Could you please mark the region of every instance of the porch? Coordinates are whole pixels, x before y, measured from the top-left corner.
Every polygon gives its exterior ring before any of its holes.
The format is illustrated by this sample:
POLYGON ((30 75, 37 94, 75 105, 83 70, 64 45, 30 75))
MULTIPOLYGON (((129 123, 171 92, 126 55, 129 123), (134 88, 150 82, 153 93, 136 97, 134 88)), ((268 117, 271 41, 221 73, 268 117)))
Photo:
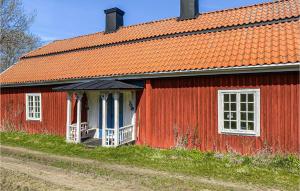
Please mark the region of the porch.
POLYGON ((66 141, 72 143, 82 143, 90 144, 94 146, 101 146, 114 147, 136 141, 136 128, 135 124, 136 106, 136 91, 142 87, 124 82, 112 80, 94 80, 89 82, 68 85, 55 88, 55 90, 67 92, 66 141), (72 115, 76 113, 76 119, 72 121, 72 115), (83 120, 82 115, 85 111, 87 116, 83 120), (72 109, 72 105, 75 101, 75 107, 72 109), (83 97, 85 101, 83 105, 83 97))

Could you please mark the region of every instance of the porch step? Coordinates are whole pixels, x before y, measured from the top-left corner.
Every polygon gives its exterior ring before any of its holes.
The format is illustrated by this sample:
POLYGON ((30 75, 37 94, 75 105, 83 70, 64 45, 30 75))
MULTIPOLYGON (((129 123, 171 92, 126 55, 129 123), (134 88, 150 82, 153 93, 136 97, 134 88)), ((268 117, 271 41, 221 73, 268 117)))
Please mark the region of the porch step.
POLYGON ((135 144, 135 140, 131 140, 131 141, 121 144, 118 145, 118 147, 123 146, 130 145, 134 145, 135 144))
POLYGON ((86 146, 90 148, 94 148, 102 145, 102 140, 101 139, 92 138, 88 139, 81 142, 86 145, 86 146))

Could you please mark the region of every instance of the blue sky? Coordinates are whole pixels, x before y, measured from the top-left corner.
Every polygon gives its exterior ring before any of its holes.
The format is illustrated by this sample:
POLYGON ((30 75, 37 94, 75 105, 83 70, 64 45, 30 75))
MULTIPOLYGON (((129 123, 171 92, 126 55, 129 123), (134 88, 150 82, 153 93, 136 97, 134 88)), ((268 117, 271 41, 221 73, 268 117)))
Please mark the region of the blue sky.
MULTIPOLYGON (((117 7, 125 11, 124 22, 125 26, 129 25, 172 17, 177 17, 179 14, 179 10, 180 0, 23 0, 23 4, 26 12, 29 13, 35 12, 36 16, 35 20, 30 29, 32 33, 37 35, 41 38, 43 42, 47 42, 58 39, 63 39, 86 34, 102 31, 104 30, 105 20, 105 15, 103 11, 108 8, 117 7)), ((199 0, 199 8, 200 12, 205 12, 236 7, 269 1, 267 0, 199 0)))

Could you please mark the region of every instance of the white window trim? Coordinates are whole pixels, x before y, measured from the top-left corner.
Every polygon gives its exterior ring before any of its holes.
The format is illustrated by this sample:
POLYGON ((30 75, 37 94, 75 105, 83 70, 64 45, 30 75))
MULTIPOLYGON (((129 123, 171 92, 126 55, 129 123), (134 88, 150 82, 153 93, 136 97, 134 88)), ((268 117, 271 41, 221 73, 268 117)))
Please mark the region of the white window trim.
POLYGON ((252 136, 260 136, 260 89, 237 89, 235 90, 218 90, 218 133, 221 134, 231 134, 235 135, 252 136), (240 98, 241 97, 237 96, 237 129, 235 130, 229 129, 225 129, 224 126, 224 108, 223 93, 248 93, 250 92, 254 93, 254 121, 254 130, 241 130, 240 127, 240 98))
POLYGON ((41 93, 27 93, 26 96, 26 120, 29 121, 42 121, 42 98, 41 93), (30 96, 38 96, 40 97, 39 101, 40 99, 40 117, 38 118, 33 117, 29 117, 29 108, 28 103, 29 105, 28 98, 30 96))

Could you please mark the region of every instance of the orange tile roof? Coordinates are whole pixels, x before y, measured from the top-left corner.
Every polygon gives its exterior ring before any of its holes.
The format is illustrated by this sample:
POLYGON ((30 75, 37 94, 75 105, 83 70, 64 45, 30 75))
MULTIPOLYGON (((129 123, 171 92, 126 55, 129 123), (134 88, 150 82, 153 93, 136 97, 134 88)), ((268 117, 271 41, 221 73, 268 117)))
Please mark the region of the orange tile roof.
POLYGON ((300 12, 300 5, 298 0, 284 0, 280 1, 267 3, 227 10, 204 13, 196 19, 177 22, 177 18, 175 18, 157 21, 120 28, 116 33, 105 34, 102 32, 92 34, 69 39, 56 41, 46 46, 31 52, 25 56, 32 56, 64 51, 69 50, 100 45, 133 40, 169 34, 192 31, 211 29, 227 26, 232 26, 278 19, 289 18, 299 16, 300 12))
POLYGON ((115 33, 105 34, 99 33, 55 42, 34 51, 28 54, 15 65, 0 75, 2 84, 25 83, 99 77, 121 75, 140 74, 157 72, 178 71, 198 69, 223 68, 227 67, 274 64, 283 63, 294 63, 300 61, 300 23, 299 19, 291 21, 281 21, 277 23, 271 23, 248 27, 241 27, 228 30, 221 30, 212 32, 192 34, 181 36, 173 36, 129 43, 72 51, 67 51, 84 47, 114 43, 166 34, 208 29, 265 21, 299 17, 299 2, 288 0, 240 8, 204 14, 200 15, 197 19, 178 22, 174 19, 160 21, 128 27, 124 27, 115 33), (52 53, 65 51, 57 55, 52 53))

